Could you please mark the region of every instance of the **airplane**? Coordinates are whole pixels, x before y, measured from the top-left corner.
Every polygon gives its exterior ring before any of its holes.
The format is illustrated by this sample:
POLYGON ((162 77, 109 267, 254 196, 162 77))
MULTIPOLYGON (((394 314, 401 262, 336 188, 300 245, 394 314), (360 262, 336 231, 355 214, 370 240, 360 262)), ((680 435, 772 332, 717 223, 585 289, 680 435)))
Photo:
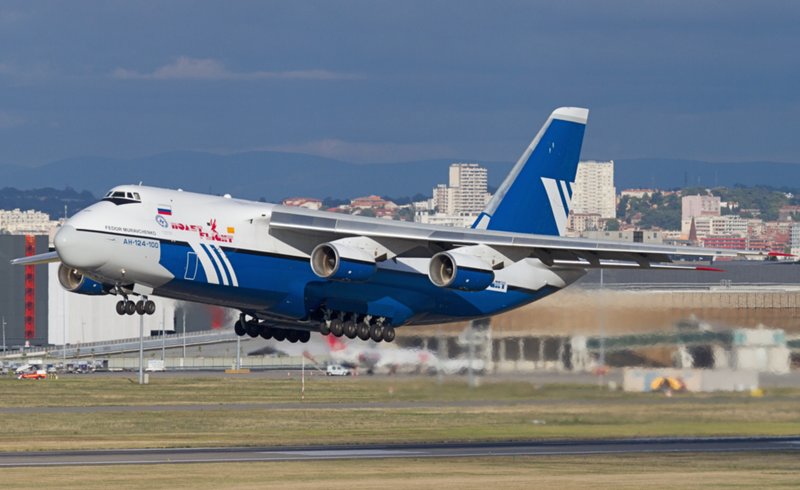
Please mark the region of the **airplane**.
POLYGON ((98 202, 70 217, 57 232, 53 252, 12 260, 12 264, 25 265, 61 261, 57 277, 64 288, 77 294, 120 296, 116 309, 118 314, 152 314, 156 308, 151 296, 230 307, 241 312, 234 328, 237 334, 307 343, 312 332, 355 339, 392 342, 396 328, 485 318, 537 301, 570 285, 592 268, 628 268, 718 270, 714 268, 672 262, 675 257, 731 257, 755 252, 600 241, 564 237, 588 113, 585 108, 563 107, 553 111, 471 228, 460 229, 331 213, 258 202, 138 185, 115 186, 98 202))

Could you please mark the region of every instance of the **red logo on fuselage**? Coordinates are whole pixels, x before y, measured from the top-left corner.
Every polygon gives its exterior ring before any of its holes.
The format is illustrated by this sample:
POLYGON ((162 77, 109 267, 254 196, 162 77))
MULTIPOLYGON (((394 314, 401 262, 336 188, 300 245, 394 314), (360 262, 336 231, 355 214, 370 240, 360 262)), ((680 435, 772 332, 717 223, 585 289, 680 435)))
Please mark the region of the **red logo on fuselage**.
POLYGON ((225 243, 231 243, 233 240, 233 234, 220 234, 217 230, 217 224, 216 219, 211 219, 207 224, 211 231, 206 231, 203 226, 197 225, 188 225, 180 223, 172 223, 171 228, 175 230, 184 231, 196 231, 201 239, 225 243))

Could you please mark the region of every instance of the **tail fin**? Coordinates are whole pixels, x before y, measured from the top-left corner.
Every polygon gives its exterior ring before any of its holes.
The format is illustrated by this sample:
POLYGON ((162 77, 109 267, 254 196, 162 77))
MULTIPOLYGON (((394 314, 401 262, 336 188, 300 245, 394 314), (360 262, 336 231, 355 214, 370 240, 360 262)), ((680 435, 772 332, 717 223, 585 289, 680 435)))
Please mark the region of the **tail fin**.
POLYGON ((472 227, 480 229, 560 236, 565 232, 585 127, 588 117, 588 108, 558 108, 550 116, 472 227))

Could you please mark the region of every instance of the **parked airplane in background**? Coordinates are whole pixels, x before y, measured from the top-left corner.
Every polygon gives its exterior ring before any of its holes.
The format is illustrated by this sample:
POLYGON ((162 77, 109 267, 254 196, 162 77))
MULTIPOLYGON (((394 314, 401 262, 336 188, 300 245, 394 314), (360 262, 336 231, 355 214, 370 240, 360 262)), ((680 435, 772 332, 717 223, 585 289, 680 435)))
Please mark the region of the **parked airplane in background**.
POLYGON ((648 245, 563 238, 588 112, 580 107, 555 109, 470 230, 343 215, 187 192, 134 185, 116 186, 100 201, 67 220, 55 236, 55 252, 13 260, 14 264, 33 264, 61 260, 58 278, 66 290, 82 294, 115 294, 122 298, 117 304, 118 314, 152 314, 156 305, 148 298, 155 296, 219 305, 237 309, 242 313, 235 327, 238 334, 307 342, 311 332, 377 341, 393 341, 396 327, 440 323, 486 317, 528 304, 562 289, 585 274, 587 268, 713 269, 672 263, 672 256, 707 257, 736 256, 737 251, 648 245))

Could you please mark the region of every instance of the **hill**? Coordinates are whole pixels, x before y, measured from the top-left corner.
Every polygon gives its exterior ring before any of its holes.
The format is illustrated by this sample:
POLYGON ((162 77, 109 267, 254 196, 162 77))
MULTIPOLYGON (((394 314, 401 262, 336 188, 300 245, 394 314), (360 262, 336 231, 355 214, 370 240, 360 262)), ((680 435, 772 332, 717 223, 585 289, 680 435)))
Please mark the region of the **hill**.
MULTIPOLYGON (((428 195, 436 184, 447 182, 449 163, 468 159, 448 159, 380 164, 356 164, 306 154, 274 152, 253 152, 225 155, 200 152, 170 152, 138 158, 122 159, 90 157, 61 160, 40 167, 0 166, 0 181, 5 186, 27 189, 46 187, 84 189, 98 196, 117 184, 142 182, 146 184, 216 194, 229 193, 237 197, 275 201, 292 196, 347 198, 368 194, 410 196, 419 193, 428 195)), ((676 188, 688 186, 705 186, 764 185, 779 188, 800 181, 800 164, 765 162, 720 163, 684 160, 646 159, 623 159, 616 161, 615 177, 617 189, 637 187, 676 188)), ((513 165, 509 162, 480 162, 489 169, 489 186, 497 187, 513 165)))

